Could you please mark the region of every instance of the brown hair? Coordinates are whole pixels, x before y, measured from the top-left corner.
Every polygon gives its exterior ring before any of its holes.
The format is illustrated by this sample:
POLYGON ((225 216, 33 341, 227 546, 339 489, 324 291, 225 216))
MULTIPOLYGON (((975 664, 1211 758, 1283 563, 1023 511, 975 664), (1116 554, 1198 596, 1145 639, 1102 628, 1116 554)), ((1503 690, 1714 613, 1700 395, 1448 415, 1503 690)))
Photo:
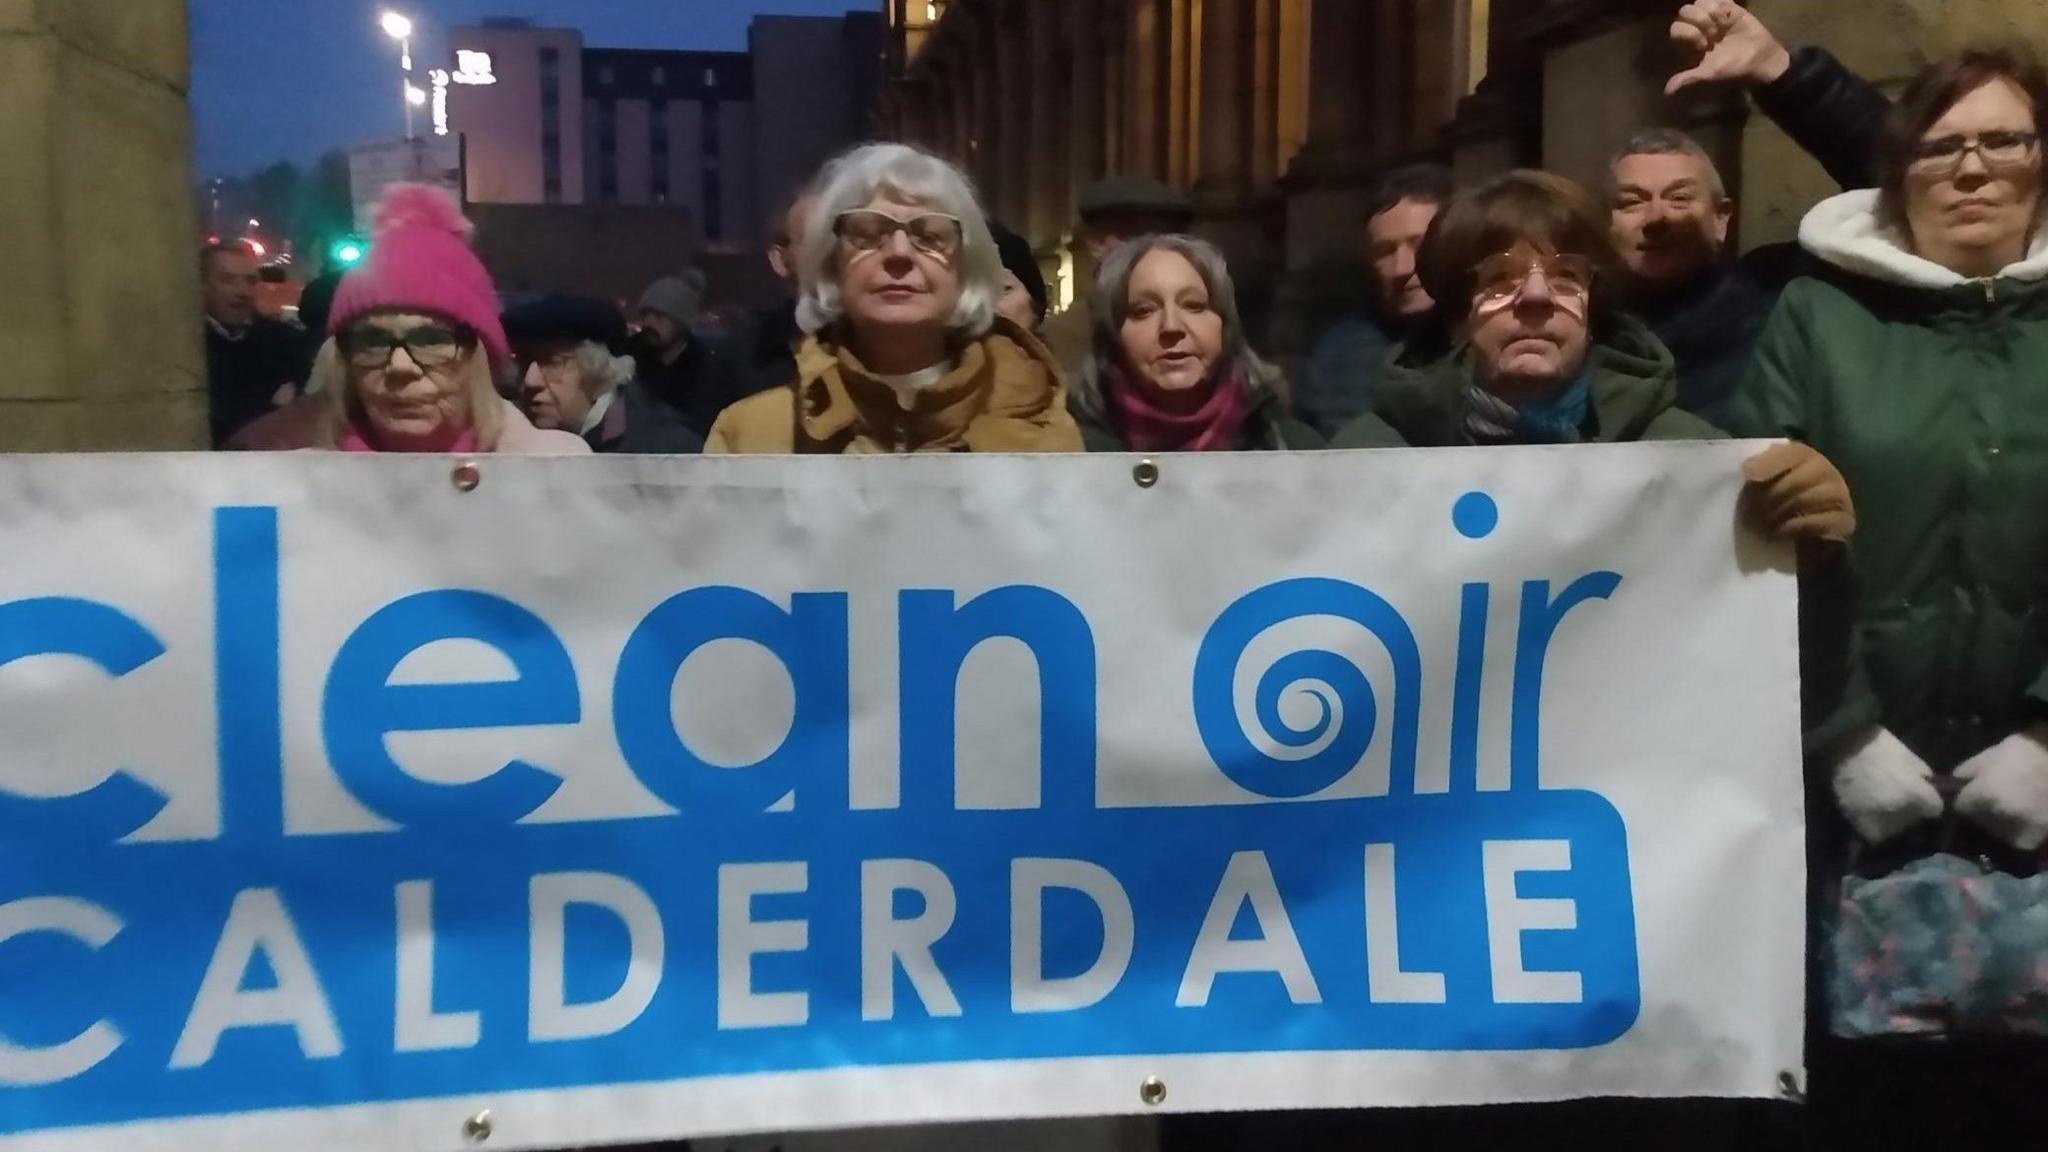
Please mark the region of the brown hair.
MULTIPOLYGON (((2044 113, 2048 113, 2048 76, 2038 59, 2022 48, 1997 45, 1972 47, 1926 68, 1911 82, 1888 118, 1879 153, 1879 215, 1881 222, 1902 229, 1906 226, 1906 188, 1908 171, 1923 135, 1958 102, 1985 85, 2001 78, 2019 86, 2033 107, 2036 133, 2041 130, 2044 113)), ((2043 183, 2048 185, 2048 149, 2043 150, 2042 164, 2043 183)))
MULTIPOLYGON (((1516 170, 1457 195, 1435 221, 1420 253, 1418 270, 1425 289, 1437 303, 1442 320, 1454 325, 1463 320, 1470 309, 1478 264, 1525 241, 1549 253, 1578 255, 1592 261, 1602 282, 1613 282, 1620 262, 1610 235, 1607 217, 1583 185, 1543 171, 1516 170)), ((1605 294, 1595 289, 1595 307, 1605 294)))

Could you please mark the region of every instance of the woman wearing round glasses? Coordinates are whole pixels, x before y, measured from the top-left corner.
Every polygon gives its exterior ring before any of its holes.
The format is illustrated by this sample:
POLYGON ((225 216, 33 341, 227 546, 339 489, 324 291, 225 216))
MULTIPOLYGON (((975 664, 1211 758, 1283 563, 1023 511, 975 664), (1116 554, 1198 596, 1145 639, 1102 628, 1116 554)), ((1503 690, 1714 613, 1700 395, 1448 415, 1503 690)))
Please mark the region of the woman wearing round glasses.
POLYGON ((472 229, 451 196, 428 185, 398 185, 379 206, 372 254, 340 283, 329 317, 328 340, 316 357, 305 399, 258 422, 237 446, 262 449, 311 447, 361 452, 572 454, 590 451, 574 433, 538 430, 494 387, 493 366, 511 363, 512 353, 498 315, 498 299, 489 275, 467 243, 472 229))
MULTIPOLYGON (((1813 814, 1825 857, 1882 854, 1905 873, 1942 857, 1933 842, 1981 843, 1987 860, 2009 852, 2042 864, 2048 833, 2048 230, 2044 223, 2043 113, 2048 113, 2048 79, 2039 64, 2010 49, 1973 50, 1928 68, 1904 93, 1887 136, 1878 189, 1833 197, 1808 213, 1799 239, 1821 268, 1784 291, 1730 417, 1737 432, 1803 439, 1841 464, 1863 520, 1850 553, 1859 588, 1831 609, 1848 688, 1828 702, 1817 753, 1836 803, 1813 814)), ((1959 1147, 1981 1141, 1956 1124, 1988 1111, 1984 1132, 2020 1131, 2009 1109, 2019 1093, 2036 1094, 2048 1073, 2048 1041, 2041 1040, 2043 984, 2038 974, 2014 998, 1979 996, 1996 1011, 1960 1028, 2009 1036, 1996 1050, 1951 1035, 1949 1045, 1850 1045, 1817 1061, 1813 1100, 1824 1118, 1856 1127, 1841 1145, 1919 1141, 1914 1121, 1959 1147), (1994 1101, 1983 1086, 2013 1084, 1994 1101)), ((1926 949, 1875 934, 1861 940, 1845 930, 1827 945, 1830 1030, 1849 1037, 1892 1032, 1942 1033, 1958 1025, 1949 996, 1920 986, 1926 949)), ((1973 960, 1940 960, 1937 969, 1991 971, 2013 955, 2008 946, 1973 960)), ((1930 920, 1920 934, 1940 953, 1971 950, 1930 920)), ((2022 924, 1973 914, 1993 938, 2022 924)), ((2038 951, 2021 968, 2037 972, 2038 951)))
POLYGON ((1520 170, 1453 198, 1425 243, 1420 270, 1426 289, 1447 311, 1455 302, 1461 311, 1443 317, 1453 343, 1417 341, 1398 352, 1370 412, 1339 434, 1334 447, 1542 444, 1714 437, 1717 430, 1676 407, 1675 367, 1669 354, 1641 324, 1616 310, 1611 288, 1616 260, 1607 229, 1589 195, 1576 184, 1546 173, 1520 170))
POLYGON ((1066 409, 1064 383, 1050 355, 1034 336, 996 314, 1002 267, 995 242, 966 177, 944 161, 907 145, 862 146, 833 162, 822 175, 797 250, 800 291, 797 319, 807 336, 798 351, 796 377, 790 385, 745 399, 724 412, 711 430, 707 453, 895 454, 922 451, 1043 452, 1081 450, 1080 435, 1066 409))

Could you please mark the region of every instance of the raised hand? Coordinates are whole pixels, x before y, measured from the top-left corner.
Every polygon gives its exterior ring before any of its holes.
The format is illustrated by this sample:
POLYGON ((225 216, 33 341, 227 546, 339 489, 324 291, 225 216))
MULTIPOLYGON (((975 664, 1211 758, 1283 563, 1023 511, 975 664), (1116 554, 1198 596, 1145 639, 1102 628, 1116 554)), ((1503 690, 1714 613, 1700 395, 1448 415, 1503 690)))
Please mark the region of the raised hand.
POLYGON ((1791 64, 1790 53, 1755 15, 1732 0, 1696 0, 1681 7, 1670 29, 1671 40, 1694 61, 1692 66, 1675 74, 1664 89, 1668 96, 1698 83, 1734 82, 1755 85, 1768 84, 1783 75, 1791 64))

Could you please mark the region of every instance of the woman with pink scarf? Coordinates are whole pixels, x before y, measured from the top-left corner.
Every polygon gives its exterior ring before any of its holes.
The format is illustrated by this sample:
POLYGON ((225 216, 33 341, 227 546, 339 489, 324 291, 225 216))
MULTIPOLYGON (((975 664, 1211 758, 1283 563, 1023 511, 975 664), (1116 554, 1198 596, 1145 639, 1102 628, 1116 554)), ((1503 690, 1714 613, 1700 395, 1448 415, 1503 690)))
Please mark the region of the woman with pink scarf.
POLYGON ((1322 448, 1322 437, 1290 413, 1283 376, 1249 348, 1237 308, 1234 287, 1222 254, 1208 242, 1185 235, 1154 235, 1131 241, 1114 251, 1101 267, 1095 290, 1093 352, 1074 387, 1071 405, 1088 450, 1147 453, 1186 451, 1291 450, 1322 448))
POLYGON ((370 256, 341 282, 329 315, 328 340, 316 356, 306 398, 259 421, 237 438, 236 447, 263 449, 309 448, 359 452, 586 454, 589 446, 573 433, 537 429, 494 386, 494 368, 511 362, 511 350, 498 316, 499 303, 491 278, 468 244, 472 229, 452 196, 428 185, 399 185, 390 190, 378 211, 370 256))

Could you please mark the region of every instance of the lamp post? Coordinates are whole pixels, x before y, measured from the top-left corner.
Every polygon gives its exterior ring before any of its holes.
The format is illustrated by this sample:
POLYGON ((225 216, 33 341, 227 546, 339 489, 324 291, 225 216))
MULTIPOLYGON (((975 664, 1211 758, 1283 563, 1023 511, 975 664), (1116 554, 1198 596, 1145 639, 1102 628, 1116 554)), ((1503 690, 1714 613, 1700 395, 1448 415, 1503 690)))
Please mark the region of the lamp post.
POLYGON ((414 26, 410 19, 396 12, 387 10, 381 14, 380 23, 383 31, 400 44, 402 76, 402 101, 405 113, 407 140, 414 139, 414 109, 425 102, 425 93, 412 83, 412 59, 410 51, 410 41, 414 26))

